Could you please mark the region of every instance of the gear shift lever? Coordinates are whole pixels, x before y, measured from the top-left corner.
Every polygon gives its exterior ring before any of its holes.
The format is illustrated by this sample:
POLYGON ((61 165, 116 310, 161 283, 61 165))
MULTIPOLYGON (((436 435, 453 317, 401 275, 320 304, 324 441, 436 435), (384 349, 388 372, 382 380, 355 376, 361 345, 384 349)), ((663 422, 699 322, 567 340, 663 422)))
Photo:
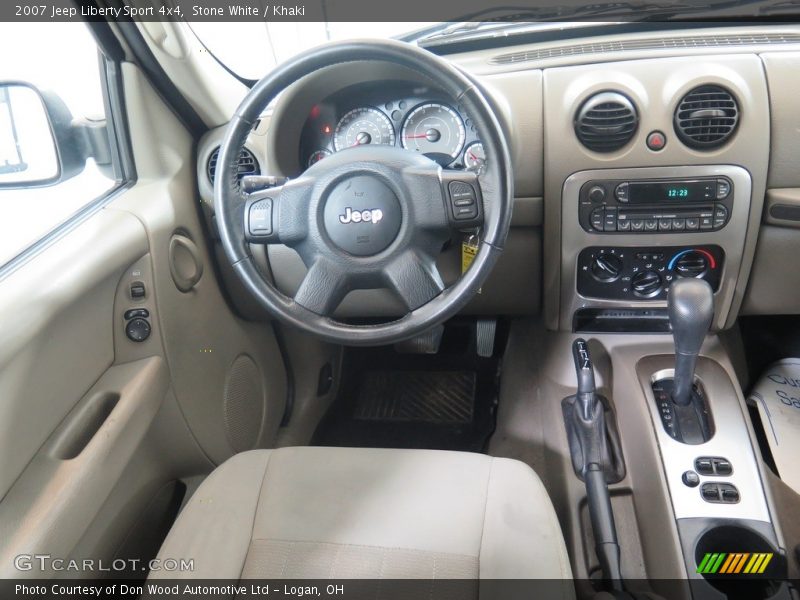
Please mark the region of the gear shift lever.
POLYGON ((709 283, 701 279, 687 278, 675 281, 669 288, 668 305, 668 314, 674 340, 676 358, 672 399, 678 406, 686 406, 691 403, 695 366, 701 346, 710 327, 714 312, 713 292, 709 283))

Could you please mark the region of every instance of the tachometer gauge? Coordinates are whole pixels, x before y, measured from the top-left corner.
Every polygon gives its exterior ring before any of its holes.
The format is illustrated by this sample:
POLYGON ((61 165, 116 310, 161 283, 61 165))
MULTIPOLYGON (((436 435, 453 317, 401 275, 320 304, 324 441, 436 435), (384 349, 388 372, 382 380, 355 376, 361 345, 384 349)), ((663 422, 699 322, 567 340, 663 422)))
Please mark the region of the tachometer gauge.
POLYGON ((307 166, 310 167, 321 160, 331 155, 331 151, 322 149, 324 150, 318 150, 312 153, 309 157, 307 161, 307 166))
POLYGON ((401 140, 404 148, 424 154, 443 165, 447 165, 459 156, 463 148, 466 136, 464 123, 456 111, 445 105, 437 103, 426 103, 415 108, 407 116, 401 131, 401 140))
POLYGON ((486 156, 484 148, 481 142, 473 142, 464 150, 464 166, 469 170, 479 171, 486 164, 486 156))
POLYGON ((395 145, 395 132, 390 120, 385 114, 374 108, 365 107, 354 109, 345 114, 339 121, 334 132, 334 146, 337 151, 356 146, 372 144, 395 145))

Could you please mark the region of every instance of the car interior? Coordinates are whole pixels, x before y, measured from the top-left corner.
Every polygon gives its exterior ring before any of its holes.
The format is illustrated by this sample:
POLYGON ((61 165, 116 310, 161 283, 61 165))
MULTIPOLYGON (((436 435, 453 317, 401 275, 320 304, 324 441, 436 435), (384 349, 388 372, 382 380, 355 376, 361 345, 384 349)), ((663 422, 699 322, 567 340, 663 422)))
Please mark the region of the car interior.
MULTIPOLYGON (((158 584, 189 580, 409 580, 409 597, 791 599, 800 595, 800 270, 792 266, 800 250, 800 28, 789 22, 537 23, 501 20, 471 27, 435 26, 393 39, 350 36, 298 51, 255 79, 239 75, 189 23, 100 19, 60 26, 80 30, 92 46, 100 117, 73 113, 70 96, 0 65, 0 138, 13 140, 0 148, 0 204, 29 206, 30 223, 8 212, 1 238, 37 226, 35 237, 0 257, 0 574, 8 580, 119 579, 158 584), (55 206, 69 184, 84 202, 62 215, 55 206), (97 191, 80 181, 91 169, 105 182, 97 191), (502 581, 532 580, 537 587, 491 588, 502 581)), ((362 597, 396 597, 370 586, 362 597)))

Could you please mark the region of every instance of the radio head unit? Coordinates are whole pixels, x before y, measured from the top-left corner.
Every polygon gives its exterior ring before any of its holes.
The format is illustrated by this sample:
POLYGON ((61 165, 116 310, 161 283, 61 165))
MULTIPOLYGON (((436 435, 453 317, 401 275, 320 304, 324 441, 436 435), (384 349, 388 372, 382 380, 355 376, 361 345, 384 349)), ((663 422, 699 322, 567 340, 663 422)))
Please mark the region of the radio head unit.
POLYGON ((690 179, 618 180, 596 180, 585 183, 580 189, 579 206, 579 221, 584 230, 597 233, 632 233, 685 232, 722 229, 727 223, 731 212, 733 199, 733 184, 726 176, 690 179))

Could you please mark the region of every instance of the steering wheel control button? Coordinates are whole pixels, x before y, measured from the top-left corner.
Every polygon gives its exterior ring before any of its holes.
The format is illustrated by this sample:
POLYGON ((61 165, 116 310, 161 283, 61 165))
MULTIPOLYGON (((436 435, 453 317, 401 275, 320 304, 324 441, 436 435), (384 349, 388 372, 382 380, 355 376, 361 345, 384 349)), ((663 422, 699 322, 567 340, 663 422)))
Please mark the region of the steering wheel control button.
POLYGON ((666 136, 660 131, 653 131, 648 135, 646 140, 646 144, 649 149, 653 151, 658 151, 662 150, 665 146, 667 142, 666 136))
POLYGON ((273 228, 272 216, 273 208, 273 201, 269 198, 264 198, 249 205, 248 214, 248 229, 251 236, 268 236, 272 234, 273 228))
POLYGON ((402 214, 400 204, 396 196, 389 186, 376 177, 368 175, 359 175, 342 180, 331 190, 325 203, 323 220, 326 233, 334 244, 349 254, 357 256, 371 256, 384 250, 394 241, 399 232, 402 221, 402 214))
POLYGON ((473 221, 479 217, 479 212, 478 195, 474 187, 469 183, 462 181, 451 181, 448 185, 448 195, 452 217, 457 224, 466 226, 466 222, 473 221))
POLYGON ((148 339, 151 333, 151 327, 148 321, 143 318, 138 317, 131 320, 126 324, 125 331, 126 335, 131 341, 139 343, 143 342, 148 339))
POLYGON ((695 471, 689 470, 682 474, 682 482, 687 486, 691 488, 696 487, 700 484, 700 477, 695 471))
POLYGON ((144 308, 136 308, 127 310, 124 314, 124 320, 128 321, 132 319, 137 317, 145 319, 149 317, 149 311, 144 308))
POLYGON ((139 281, 131 283, 129 290, 129 295, 132 300, 143 300, 146 296, 146 289, 144 283, 139 281))

